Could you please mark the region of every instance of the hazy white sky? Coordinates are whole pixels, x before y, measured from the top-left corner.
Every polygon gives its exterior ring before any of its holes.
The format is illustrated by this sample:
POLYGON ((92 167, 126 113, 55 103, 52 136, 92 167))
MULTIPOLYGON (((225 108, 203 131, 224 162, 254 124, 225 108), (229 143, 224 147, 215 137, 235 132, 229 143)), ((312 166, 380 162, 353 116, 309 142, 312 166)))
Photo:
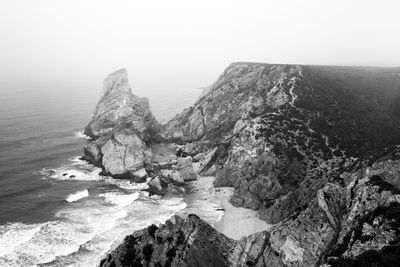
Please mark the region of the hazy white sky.
POLYGON ((115 0, 111 1, 57 0, 0 0, 0 84, 11 86, 23 84, 52 85, 56 91, 57 84, 69 84, 90 90, 98 90, 102 80, 107 74, 121 67, 127 67, 132 86, 143 95, 148 90, 165 91, 197 88, 212 83, 229 63, 235 61, 247 61, 280 63, 363 65, 400 66, 400 0, 331 0, 291 0, 237 1, 231 0, 195 1, 185 0, 151 1, 115 0))

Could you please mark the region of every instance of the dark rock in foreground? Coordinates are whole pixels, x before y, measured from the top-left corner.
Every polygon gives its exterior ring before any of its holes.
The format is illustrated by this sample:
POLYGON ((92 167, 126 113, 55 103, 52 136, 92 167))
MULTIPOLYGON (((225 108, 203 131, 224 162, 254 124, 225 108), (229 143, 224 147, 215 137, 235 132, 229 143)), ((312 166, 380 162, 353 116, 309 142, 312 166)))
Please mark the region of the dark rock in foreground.
POLYGON ((106 267, 117 266, 222 266, 228 266, 228 258, 234 246, 234 241, 217 232, 209 225, 194 215, 189 215, 188 219, 184 220, 177 216, 175 216, 159 228, 154 225, 126 237, 122 244, 119 246, 101 262, 100 266, 106 267))

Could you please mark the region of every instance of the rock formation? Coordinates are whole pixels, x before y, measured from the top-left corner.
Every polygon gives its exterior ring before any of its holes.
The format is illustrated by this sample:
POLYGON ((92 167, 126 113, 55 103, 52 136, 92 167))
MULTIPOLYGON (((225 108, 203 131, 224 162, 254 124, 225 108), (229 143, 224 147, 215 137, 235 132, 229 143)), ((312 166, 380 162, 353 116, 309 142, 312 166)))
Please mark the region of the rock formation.
POLYGON ((216 186, 234 186, 236 190, 231 202, 235 205, 259 210, 268 222, 275 223, 284 219, 317 192, 324 184, 323 179, 319 179, 324 170, 328 168, 334 171, 347 157, 359 157, 371 151, 400 143, 400 113, 396 112, 400 95, 400 81, 399 68, 332 67, 314 66, 277 65, 254 63, 232 63, 206 93, 194 105, 172 119, 164 128, 163 133, 165 138, 184 145, 181 153, 193 156, 199 153, 218 149, 201 169, 203 173, 217 173, 216 186), (310 181, 320 180, 320 184, 309 190, 310 181))
POLYGON ((151 153, 145 144, 157 139, 160 126, 150 111, 149 101, 145 98, 140 98, 132 94, 128 79, 127 72, 124 68, 109 75, 104 81, 102 95, 99 102, 96 107, 91 121, 86 127, 84 133, 94 140, 84 148, 84 159, 98 166, 101 166, 104 174, 119 178, 133 178, 137 181, 142 181, 147 175, 146 166, 149 162, 151 158, 151 153))
POLYGON ((227 258, 234 245, 234 241, 217 232, 210 226, 195 215, 190 215, 188 219, 184 220, 177 216, 174 216, 159 228, 154 225, 150 226, 146 229, 136 232, 132 235, 125 238, 124 242, 103 260, 100 265, 104 267, 119 266, 200 266, 206 262, 206 266, 229 266, 227 263, 227 258))
POLYGON ((268 231, 257 233, 236 241, 225 237, 196 216, 191 214, 186 221, 176 216, 159 227, 153 225, 126 237, 123 243, 103 259, 99 266, 270 266, 399 266, 400 254, 400 145, 384 150, 383 152, 362 160, 351 160, 344 162, 338 176, 330 174, 328 181, 315 195, 311 200, 284 221, 275 225, 268 231))
MULTIPOLYGON (((141 116, 144 127, 133 128, 127 111, 111 114, 125 114, 120 123, 96 110, 94 120, 85 132, 97 139, 84 150, 87 159, 102 166, 106 172, 123 170, 117 166, 138 166, 129 169, 130 175, 146 165, 148 157, 145 144, 151 138, 179 144, 176 161, 156 166, 152 172, 155 177, 150 184, 153 193, 162 193, 167 183, 181 184, 196 177, 191 165, 191 157, 199 164, 198 174, 216 175, 215 186, 231 186, 235 188, 232 204, 258 210, 262 219, 275 225, 269 230, 234 241, 222 235, 194 215, 185 220, 175 217, 160 227, 152 226, 127 237, 124 242, 101 262, 101 266, 398 266, 400 251, 400 147, 395 145, 400 144, 400 68, 342 67, 281 65, 253 63, 232 63, 192 107, 188 108, 160 128, 152 116, 141 116), (126 152, 143 151, 126 161, 126 152)), ((123 100, 125 89, 115 95, 123 100)))

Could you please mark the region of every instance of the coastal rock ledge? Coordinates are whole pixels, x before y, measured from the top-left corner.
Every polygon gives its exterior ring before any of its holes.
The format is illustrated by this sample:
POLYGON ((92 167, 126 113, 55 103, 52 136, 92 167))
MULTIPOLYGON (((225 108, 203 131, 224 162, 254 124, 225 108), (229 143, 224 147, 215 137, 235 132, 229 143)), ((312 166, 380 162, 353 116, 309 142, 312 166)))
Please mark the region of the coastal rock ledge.
POLYGON ((143 182, 147 176, 146 166, 150 163, 151 153, 145 144, 156 139, 160 128, 160 124, 156 120, 151 112, 149 102, 147 98, 141 98, 133 94, 128 81, 128 77, 126 69, 121 69, 112 73, 104 80, 103 85, 102 95, 96 107, 91 121, 85 128, 84 133, 88 136, 92 138, 92 142, 85 146, 83 159, 87 160, 93 164, 102 167, 104 175, 109 175, 115 178, 127 178, 132 179, 137 182, 143 182))

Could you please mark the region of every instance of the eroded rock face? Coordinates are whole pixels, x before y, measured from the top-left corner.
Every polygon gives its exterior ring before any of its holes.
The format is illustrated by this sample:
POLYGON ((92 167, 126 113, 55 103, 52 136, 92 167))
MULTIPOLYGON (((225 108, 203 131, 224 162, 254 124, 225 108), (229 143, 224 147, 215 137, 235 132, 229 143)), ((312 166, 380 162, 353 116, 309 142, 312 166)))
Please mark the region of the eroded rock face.
POLYGON ((84 148, 84 159, 94 164, 103 168, 103 173, 118 178, 132 178, 139 182, 144 181, 147 175, 146 166, 150 162, 151 156, 151 151, 147 148, 146 143, 157 139, 160 126, 151 113, 149 103, 146 98, 140 98, 132 94, 128 79, 126 69, 121 69, 109 75, 104 81, 102 95, 100 100, 95 109, 93 117, 90 123, 85 127, 85 133, 94 140, 84 148))
POLYGON ((120 69, 111 74, 104 80, 101 98, 95 108, 91 122, 85 127, 85 134, 93 138, 97 138, 110 133, 116 128, 127 128, 136 130, 137 135, 142 139, 147 141, 151 138, 155 138, 151 135, 156 135, 158 130, 159 124, 155 119, 151 112, 149 102, 147 98, 141 98, 134 95, 131 90, 126 69, 120 69))
POLYGON ((275 225, 268 231, 257 233, 237 241, 225 237, 195 216, 190 216, 186 221, 176 217, 159 227, 153 226, 127 237, 124 242, 101 262, 101 266, 398 266, 400 258, 400 189, 398 185, 400 161, 400 146, 389 148, 368 158, 343 163, 341 169, 336 172, 322 171, 328 182, 319 188, 304 206, 289 216, 286 220, 275 225))
POLYGON ((359 157, 374 150, 400 143, 400 117, 396 107, 397 100, 400 95, 400 78, 398 69, 279 65, 252 63, 232 63, 219 78, 195 104, 170 121, 163 129, 164 138, 183 144, 181 153, 193 156, 200 152, 210 156, 210 151, 214 152, 201 167, 200 173, 216 173, 215 186, 235 186, 235 193, 231 201, 234 205, 260 210, 261 215, 269 222, 276 223, 286 218, 314 196, 325 184, 328 179, 320 176, 327 170, 334 172, 339 171, 343 162, 349 161, 351 157, 359 157))

